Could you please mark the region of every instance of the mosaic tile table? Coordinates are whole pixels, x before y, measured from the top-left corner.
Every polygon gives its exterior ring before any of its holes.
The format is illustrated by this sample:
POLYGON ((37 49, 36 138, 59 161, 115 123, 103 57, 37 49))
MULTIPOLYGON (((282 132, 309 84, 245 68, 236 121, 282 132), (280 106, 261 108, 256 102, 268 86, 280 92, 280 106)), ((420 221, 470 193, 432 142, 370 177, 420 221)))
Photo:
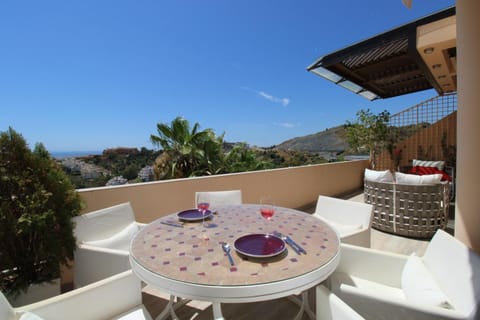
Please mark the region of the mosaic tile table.
POLYGON ((177 215, 173 214, 154 221, 141 230, 133 239, 130 250, 130 261, 133 271, 146 283, 174 296, 185 298, 213 302, 214 319, 223 319, 221 312, 220 303, 241 303, 274 299, 300 293, 316 285, 324 280, 334 271, 339 261, 339 240, 335 232, 322 221, 304 212, 282 207, 275 207, 275 214, 269 222, 263 219, 259 213, 260 205, 219 206, 215 208, 216 214, 207 222, 216 226, 208 229, 202 225, 202 221, 185 223, 183 228, 162 224, 162 221, 178 220, 177 215), (287 245, 287 249, 278 256, 267 258, 254 258, 243 256, 235 251, 233 244, 236 239, 247 234, 268 233, 277 231, 289 236, 306 250, 307 254, 298 254, 287 245), (230 244, 235 265, 231 266, 228 259, 221 246, 224 241, 230 244))

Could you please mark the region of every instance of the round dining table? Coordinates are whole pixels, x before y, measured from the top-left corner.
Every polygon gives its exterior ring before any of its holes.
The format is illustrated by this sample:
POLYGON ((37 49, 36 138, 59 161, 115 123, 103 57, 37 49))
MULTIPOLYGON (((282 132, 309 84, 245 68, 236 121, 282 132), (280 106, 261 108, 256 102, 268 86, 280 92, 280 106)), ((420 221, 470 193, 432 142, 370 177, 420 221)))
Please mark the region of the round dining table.
POLYGON ((260 213, 261 205, 250 204, 217 206, 211 210, 205 219, 183 221, 181 212, 162 217, 150 223, 135 235, 130 245, 130 262, 133 271, 142 281, 175 297, 212 302, 214 319, 223 319, 220 303, 241 303, 262 301, 297 295, 315 286, 326 279, 336 268, 340 260, 339 239, 335 231, 323 221, 305 212, 283 207, 274 207, 275 212, 271 220, 264 219, 260 213), (255 240, 259 237, 271 237, 274 232, 281 233, 282 237, 270 238, 276 240, 273 253, 269 252, 264 255, 250 254, 244 240, 255 240), (305 252, 296 252, 288 242, 278 244, 278 239, 288 236, 305 252), (222 244, 229 243, 234 264, 232 266, 222 244))

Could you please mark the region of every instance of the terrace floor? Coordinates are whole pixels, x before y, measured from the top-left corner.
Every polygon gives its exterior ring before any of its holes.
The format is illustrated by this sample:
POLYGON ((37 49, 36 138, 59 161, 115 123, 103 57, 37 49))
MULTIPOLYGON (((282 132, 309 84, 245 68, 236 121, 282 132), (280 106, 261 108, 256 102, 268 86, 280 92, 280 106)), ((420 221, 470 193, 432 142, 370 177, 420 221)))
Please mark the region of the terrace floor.
MULTIPOLYGON (((298 306, 286 298, 254 303, 232 304, 222 304, 222 311, 225 318, 233 320, 256 319, 261 315, 263 320, 293 319, 298 311, 298 306)), ((428 244, 428 240, 421 240, 413 239, 397 236, 372 229, 371 242, 372 248, 380 250, 409 255, 414 252, 418 255, 422 256, 428 244)), ((212 319, 213 311, 210 303, 197 301, 193 301, 177 310, 177 314, 180 319, 195 319, 199 320, 208 319, 212 319)), ((161 312, 168 302, 168 295, 146 287, 143 294, 143 302, 153 317, 155 317, 161 312)), ((362 192, 347 196, 349 200, 363 202, 363 194, 362 192)), ((314 297, 314 289, 310 289, 310 305, 314 311, 315 306, 314 297)), ((314 211, 314 207, 306 211, 311 213, 314 211)), ((309 319, 305 313, 302 319, 309 319)))

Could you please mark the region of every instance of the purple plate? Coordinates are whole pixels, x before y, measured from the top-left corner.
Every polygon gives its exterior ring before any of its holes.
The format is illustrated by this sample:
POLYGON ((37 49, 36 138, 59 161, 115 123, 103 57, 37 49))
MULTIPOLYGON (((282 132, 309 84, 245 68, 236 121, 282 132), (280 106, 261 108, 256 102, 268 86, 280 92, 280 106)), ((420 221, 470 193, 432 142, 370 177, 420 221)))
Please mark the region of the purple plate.
POLYGON ((240 253, 247 256, 260 258, 269 257, 275 256, 281 254, 285 249, 285 242, 281 239, 273 235, 269 234, 250 234, 237 238, 234 242, 234 248, 240 253))
POLYGON ((189 221, 196 221, 209 218, 213 214, 211 210, 206 210, 204 216, 203 216, 202 212, 197 209, 191 209, 183 211, 177 213, 178 218, 182 220, 189 221))

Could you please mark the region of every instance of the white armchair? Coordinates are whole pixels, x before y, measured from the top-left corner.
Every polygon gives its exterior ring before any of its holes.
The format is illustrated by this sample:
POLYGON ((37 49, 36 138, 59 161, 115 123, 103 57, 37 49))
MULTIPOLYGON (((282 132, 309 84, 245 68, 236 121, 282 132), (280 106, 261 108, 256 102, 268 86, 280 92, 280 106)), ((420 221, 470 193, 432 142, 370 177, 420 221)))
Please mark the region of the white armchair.
POLYGON ((74 218, 75 226, 74 232, 77 240, 77 248, 74 253, 74 283, 75 287, 80 287, 130 269, 129 256, 129 248, 130 242, 134 235, 144 225, 136 222, 133 210, 129 202, 84 214, 74 218))
POLYGON ((334 198, 320 195, 318 198, 315 211, 314 216, 326 222, 336 230, 340 238, 342 243, 344 243, 366 247, 370 247, 371 241, 371 225, 373 212, 372 205, 359 202, 352 201, 334 198))
POLYGON ((316 286, 316 320, 362 320, 365 319, 357 313, 323 285, 316 286))
POLYGON ((465 245, 442 230, 438 230, 429 244, 423 257, 394 254, 345 244, 341 244, 341 260, 338 267, 328 280, 331 291, 344 301, 365 318, 370 319, 479 319, 480 285, 480 256, 468 249, 465 245))
POLYGON ((151 316, 142 303, 141 285, 141 281, 129 270, 78 289, 35 303, 17 308, 13 308, 8 302, 4 295, 0 293, 0 319, 5 320, 63 320, 67 319, 72 320, 102 320, 106 319, 143 320, 152 320, 151 316))
POLYGON ((233 205, 242 204, 242 194, 241 190, 228 190, 224 191, 214 191, 196 192, 195 197, 195 207, 201 202, 208 202, 211 208, 220 205, 233 205))

